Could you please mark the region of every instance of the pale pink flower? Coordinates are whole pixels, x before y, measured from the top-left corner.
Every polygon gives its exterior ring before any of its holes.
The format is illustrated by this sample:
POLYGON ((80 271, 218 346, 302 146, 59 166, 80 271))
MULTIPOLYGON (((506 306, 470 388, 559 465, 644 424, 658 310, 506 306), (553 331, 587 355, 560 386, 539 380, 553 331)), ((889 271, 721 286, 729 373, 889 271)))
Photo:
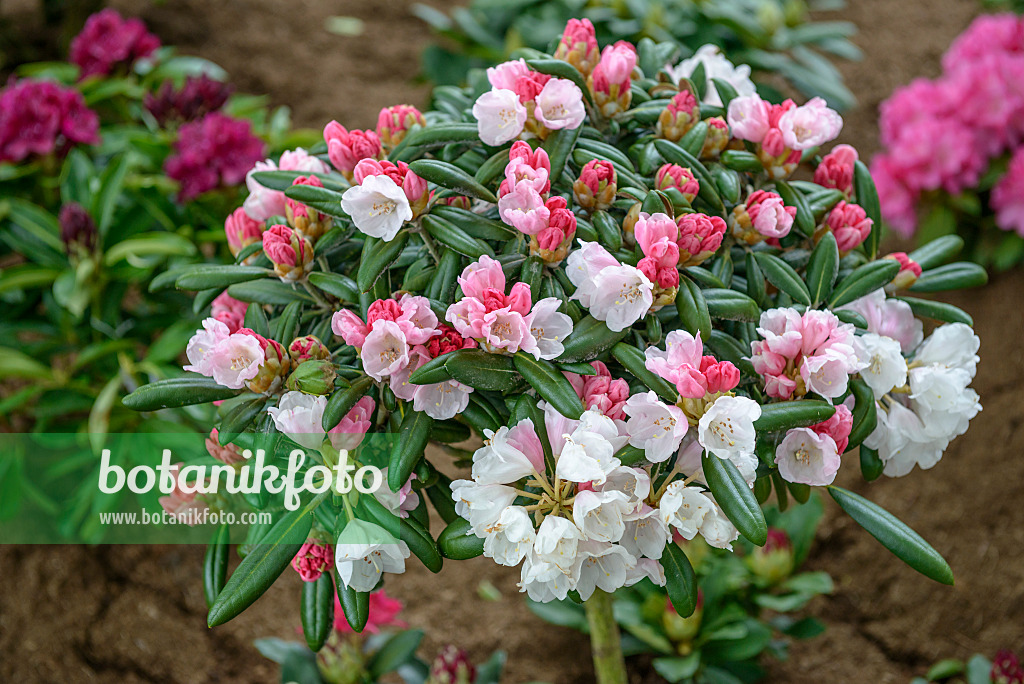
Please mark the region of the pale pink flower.
POLYGON ((505 62, 489 68, 486 70, 487 78, 493 89, 502 89, 514 91, 517 83, 520 79, 529 75, 530 71, 524 59, 518 59, 505 62))
POLYGON ((371 331, 366 337, 360 354, 365 372, 375 380, 380 381, 384 378, 404 368, 410 362, 409 345, 401 328, 394 321, 381 320, 374 323, 371 331))
POLYGON ((761 143, 771 127, 769 123, 769 103, 762 100, 757 94, 735 97, 729 104, 727 112, 727 119, 731 135, 735 138, 755 143, 761 143))
POLYGON ((221 445, 219 441, 219 432, 217 428, 212 428, 210 434, 205 440, 205 445, 209 454, 215 459, 225 464, 230 465, 243 462, 245 458, 240 451, 238 447, 232 444, 221 445))
POLYGON ((283 394, 277 405, 267 409, 278 431, 286 435, 296 443, 309 449, 318 449, 323 445, 325 434, 323 426, 323 415, 327 400, 326 396, 306 394, 298 391, 290 391, 283 394))
POLYGON ((799 483, 815 486, 826 486, 834 481, 841 463, 841 459, 835 443, 829 435, 820 435, 808 428, 790 429, 776 449, 775 462, 778 466, 780 475, 788 482, 799 483))
POLYGON ((186 348, 186 355, 190 363, 184 367, 184 371, 192 371, 209 377, 211 373, 209 362, 209 355, 219 342, 227 339, 232 332, 225 323, 210 316, 203 321, 203 329, 196 332, 189 341, 186 348))
POLYGON ((345 344, 359 349, 364 345, 366 336, 369 331, 366 325, 360 317, 352 311, 346 310, 342 310, 335 313, 332 318, 332 330, 334 334, 343 338, 345 344))
POLYGON ((841 308, 851 310, 863 316, 867 322, 869 332, 894 339, 900 343, 903 353, 909 353, 920 345, 924 337, 922 322, 915 317, 910 307, 906 302, 893 298, 887 298, 883 289, 879 289, 841 308))
POLYGON ((774 193, 759 190, 752 193, 747 203, 747 211, 750 217, 754 229, 761 235, 765 237, 779 239, 789 234, 795 219, 796 207, 787 207, 780 196, 774 193))
POLYGON ((368 158, 373 159, 380 158, 383 152, 380 139, 374 131, 368 130, 354 130, 350 131, 336 121, 331 121, 324 129, 323 135, 328 147, 328 156, 331 162, 338 170, 347 175, 352 173, 356 165, 360 160, 368 158))
POLYGON ((474 104, 472 112, 478 123, 479 138, 487 145, 497 146, 517 138, 522 132, 527 119, 527 110, 514 90, 502 88, 489 91, 481 95, 474 104))
POLYGON ((654 346, 648 347, 645 351, 645 366, 650 371, 674 384, 681 397, 691 398, 704 397, 708 390, 707 380, 700 369, 703 357, 703 346, 699 331, 696 336, 682 330, 676 330, 668 333, 666 337, 666 347, 664 351, 654 346))
POLYGON ((641 213, 634 227, 634 235, 645 256, 638 264, 638 269, 651 280, 663 288, 677 287, 679 283, 678 265, 679 261, 679 247, 677 242, 679 230, 675 220, 663 213, 648 214, 641 213))
MULTIPOLYGON (((403 485, 397 492, 393 492, 389 487, 383 487, 374 492, 373 496, 386 508, 392 513, 400 518, 409 518, 409 512, 416 509, 420 502, 419 494, 413 490, 412 484, 414 480, 418 479, 416 474, 412 473, 403 485)), ((385 482, 387 479, 388 467, 381 468, 385 482)))
POLYGON ((815 170, 814 182, 822 187, 838 189, 848 197, 852 194, 854 167, 855 163, 858 159, 858 153, 851 145, 841 144, 834 147, 831 152, 823 157, 821 162, 815 170))
POLYGON ((623 330, 644 316, 650 309, 653 303, 653 284, 643 272, 632 266, 621 264, 598 243, 579 240, 581 248, 569 254, 566 273, 577 289, 571 298, 580 301, 596 319, 604 321, 612 331, 623 330))
POLYGON ((656 463, 663 462, 676 453, 688 428, 687 416, 676 406, 667 404, 659 400, 654 391, 632 395, 622 408, 629 417, 625 427, 631 446, 644 450, 647 460, 656 463))
POLYGON ((569 129, 576 129, 583 123, 586 113, 583 102, 582 90, 568 79, 553 78, 546 83, 535 101, 536 105, 534 112, 537 121, 550 130, 569 129))
MULTIPOLYGON (((200 512, 208 507, 202 499, 198 499, 196 488, 201 483, 195 482, 190 484, 185 481, 181 471, 184 464, 179 462, 169 469, 174 480, 174 487, 168 496, 159 497, 158 501, 162 508, 170 515, 182 521, 188 520, 196 514, 191 511, 200 512)), ((190 526, 194 526, 199 520, 195 520, 190 526)))
POLYGON ((327 434, 333 447, 338 450, 344 450, 351 451, 357 448, 372 425, 373 416, 376 406, 372 397, 364 396, 349 410, 337 425, 329 430, 327 434))
POLYGON ((620 90, 629 88, 630 77, 637 63, 637 53, 635 47, 626 41, 618 41, 617 43, 605 47, 601 54, 600 60, 594 71, 594 79, 595 87, 608 92, 607 87, 599 86, 599 82, 620 86, 620 90))
POLYGON ((256 163, 246 176, 246 186, 250 193, 243 205, 246 214, 257 221, 265 221, 272 216, 284 215, 286 199, 284 192, 270 189, 259 184, 253 176, 254 172, 279 170, 327 174, 330 170, 328 165, 302 148, 283 152, 278 163, 270 159, 256 163))
POLYGON ((546 195, 550 189, 550 162, 547 152, 542 148, 533 150, 526 141, 515 141, 509 151, 509 162, 506 166, 503 180, 499 188, 499 198, 521 185, 525 185, 533 189, 542 196, 546 195))
POLYGON ((528 235, 536 235, 549 225, 550 212, 541 194, 528 183, 519 183, 509 192, 498 199, 499 214, 504 222, 514 227, 521 232, 528 235))
POLYGON ((843 123, 841 116, 835 111, 828 107, 826 102, 820 97, 814 97, 809 102, 786 111, 779 119, 778 128, 782 132, 783 140, 787 148, 800 151, 816 147, 834 139, 840 133, 843 123))

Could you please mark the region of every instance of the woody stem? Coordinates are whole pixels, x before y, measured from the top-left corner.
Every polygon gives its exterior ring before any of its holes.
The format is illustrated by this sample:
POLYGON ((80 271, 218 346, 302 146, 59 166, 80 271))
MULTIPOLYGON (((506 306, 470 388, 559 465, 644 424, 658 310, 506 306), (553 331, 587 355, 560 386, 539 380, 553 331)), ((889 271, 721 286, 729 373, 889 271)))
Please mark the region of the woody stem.
POLYGON ((584 608, 589 625, 596 684, 627 684, 627 679, 619 629, 613 614, 613 596, 597 588, 591 597, 584 602, 584 608))

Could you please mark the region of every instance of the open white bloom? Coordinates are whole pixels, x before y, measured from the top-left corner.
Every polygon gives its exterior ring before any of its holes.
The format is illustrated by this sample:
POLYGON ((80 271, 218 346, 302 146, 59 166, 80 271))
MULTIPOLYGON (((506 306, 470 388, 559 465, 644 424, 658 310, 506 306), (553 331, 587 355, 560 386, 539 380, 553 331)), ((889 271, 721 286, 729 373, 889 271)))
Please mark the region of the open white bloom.
POLYGON ((573 518, 584 539, 605 542, 617 542, 622 537, 625 527, 623 517, 631 512, 631 507, 625 493, 615 491, 599 492, 584 490, 576 494, 573 503, 573 518))
POLYGON ((610 593, 625 585, 629 572, 636 564, 636 559, 627 552, 622 546, 597 542, 582 542, 579 547, 576 587, 581 599, 587 600, 597 588, 610 593))
POLYGON ((886 407, 880 404, 877 413, 878 426, 864 442, 865 446, 876 450, 884 465, 883 473, 893 478, 909 474, 915 465, 927 470, 939 462, 948 443, 948 439, 931 437, 926 431, 923 423, 918 415, 910 409, 897 402, 892 402, 886 407))
POLYGON ((706 44, 698 49, 694 55, 673 67, 666 67, 666 71, 677 84, 684 78, 689 78, 699 64, 703 64, 707 81, 704 102, 711 105, 721 106, 723 103, 712 80, 718 79, 731 84, 740 96, 752 95, 757 91, 750 77, 751 69, 747 64, 734 65, 722 54, 718 45, 706 44))
POLYGON ((624 586, 631 586, 645 579, 649 579, 657 586, 665 586, 666 582, 666 578, 663 566, 659 561, 648 558, 640 558, 633 567, 628 571, 626 580, 624 586))
POLYGON ((553 515, 546 516, 537 531, 533 549, 538 560, 550 563, 562 570, 568 572, 576 562, 578 542, 583 538, 579 528, 568 519, 553 515))
POLYGON ((604 483, 595 488, 600 492, 620 492, 624 494, 632 510, 636 510, 650 494, 651 490, 650 476, 644 469, 625 466, 619 466, 609 472, 604 483))
POLYGON ((311 449, 317 449, 323 445, 325 434, 322 424, 323 413, 327 402, 326 396, 305 394, 297 391, 289 391, 282 396, 276 407, 271 407, 267 410, 274 422, 277 429, 302 446, 311 449))
POLYGON ((761 409, 758 403, 746 397, 725 395, 718 398, 706 411, 698 422, 698 441, 704 449, 721 458, 730 460, 746 457, 754 453, 756 435, 753 422, 761 416, 761 409))
POLYGON ((644 451, 648 460, 655 463, 663 462, 676 452, 689 426, 685 414, 676 406, 661 402, 654 391, 632 395, 626 402, 622 410, 630 417, 626 424, 626 429, 631 445, 644 451))
POLYGON ((453 418, 464 411, 469 403, 469 395, 473 392, 473 388, 453 380, 426 385, 413 386, 413 406, 414 410, 427 413, 430 417, 436 420, 445 420, 453 418))
POLYGON ((909 374, 910 396, 916 404, 923 407, 929 411, 945 412, 952 411, 972 380, 971 374, 965 369, 930 365, 911 369, 909 374))
POLYGON ((894 388, 905 386, 907 379, 907 363, 902 355, 899 341, 873 333, 866 333, 855 338, 853 344, 858 360, 863 366, 860 371, 861 377, 871 389, 877 400, 894 388))
POLYGON ((582 91, 571 80, 559 78, 551 78, 545 85, 535 100, 536 106, 534 112, 537 121, 549 129, 554 130, 565 128, 572 129, 578 128, 584 121, 586 115, 582 91))
MULTIPOLYGON (((690 475, 696 483, 706 486, 706 479, 703 468, 704 449, 696 439, 691 436, 687 436, 677 458, 676 464, 682 471, 690 475)), ((749 487, 752 488, 756 479, 756 472, 759 458, 753 453, 735 453, 729 459, 737 468, 749 487)))
POLYGON ((396 539, 387 531, 378 525, 355 519, 347 524, 339 537, 335 552, 335 561, 339 578, 346 587, 361 592, 368 592, 374 589, 384 572, 400 574, 405 572, 405 559, 411 555, 406 543, 396 539))
POLYGON ((780 475, 788 482, 799 483, 815 486, 823 486, 831 484, 835 478, 841 463, 836 444, 832 437, 818 434, 808 428, 796 428, 788 431, 776 449, 775 462, 778 466, 780 475))
POLYGON ((712 503, 712 509, 704 517, 699 532, 708 544, 716 548, 732 550, 732 542, 738 538, 739 532, 715 501, 710 492, 707 496, 712 503))
POLYGON ((518 137, 522 132, 527 119, 527 110, 514 91, 503 88, 496 88, 482 94, 473 105, 472 112, 478 123, 479 138, 486 144, 493 146, 501 145, 518 137))
MULTIPOLYGON (((610 473, 622 463, 614 455, 626 440, 619 436, 617 427, 613 421, 595 409, 584 412, 578 425, 571 434, 563 434, 564 442, 557 457, 556 477, 563 480, 580 483, 592 482, 598 485, 603 484, 610 473)), ((551 432, 551 426, 548 426, 549 436, 553 440, 557 439, 551 432)))
POLYGON ((980 346, 980 340, 971 327, 961 323, 953 323, 940 326, 918 348, 913 359, 916 364, 932 364, 952 368, 959 368, 967 371, 972 379, 975 375, 978 358, 977 353, 980 346))
POLYGON ((625 530, 618 543, 634 556, 660 559, 666 545, 671 540, 671 531, 668 525, 662 517, 660 509, 644 505, 638 512, 630 515, 625 524, 625 530))
POLYGON ((680 481, 675 481, 668 486, 659 503, 660 516, 665 523, 678 529, 684 539, 691 540, 696 536, 705 518, 714 508, 712 501, 699 487, 687 487, 680 481))
POLYGON ((476 451, 473 456, 472 477, 478 484, 505 484, 517 481, 532 474, 541 464, 536 463, 523 451, 525 438, 531 433, 535 434, 531 419, 524 419, 511 429, 502 425, 496 433, 485 429, 486 442, 484 446, 476 451))
POLYGON ((539 602, 546 602, 565 599, 569 591, 575 588, 577 576, 573 572, 578 572, 579 566, 575 564, 567 572, 553 563, 541 559, 532 549, 524 560, 521 573, 521 579, 518 585, 521 592, 526 592, 530 599, 539 602))
POLYGON ((342 208, 351 218, 357 229, 369 236, 379 238, 387 242, 392 241, 406 221, 412 220, 413 213, 404 190, 388 175, 372 175, 365 177, 361 183, 346 190, 341 199, 342 208))
POLYGON ((904 353, 908 353, 920 345, 923 338, 923 323, 917 319, 906 302, 887 296, 883 289, 880 288, 840 308, 851 310, 862 315, 867 322, 869 332, 894 339, 899 342, 904 353))
POLYGON ((596 319, 604 321, 611 331, 619 331, 628 327, 645 315, 653 305, 653 284, 640 270, 632 266, 621 264, 598 243, 580 240, 580 249, 570 253, 567 260, 567 275, 577 288, 571 299, 579 300, 596 319))
POLYGON ((514 488, 498 484, 483 485, 470 480, 455 480, 451 486, 456 513, 469 521, 474 533, 481 538, 486 538, 488 528, 496 523, 505 509, 511 506, 517 495, 514 488))
POLYGON ((561 313, 557 310, 561 303, 556 297, 543 298, 535 304, 525 319, 526 324, 536 342, 535 356, 544 359, 555 359, 564 352, 563 340, 571 334, 573 327, 572 319, 568 315, 561 313))
POLYGON ((501 513, 496 522, 487 528, 487 535, 484 540, 484 555, 502 566, 515 566, 524 559, 535 542, 536 534, 528 512, 522 506, 508 506, 501 513))

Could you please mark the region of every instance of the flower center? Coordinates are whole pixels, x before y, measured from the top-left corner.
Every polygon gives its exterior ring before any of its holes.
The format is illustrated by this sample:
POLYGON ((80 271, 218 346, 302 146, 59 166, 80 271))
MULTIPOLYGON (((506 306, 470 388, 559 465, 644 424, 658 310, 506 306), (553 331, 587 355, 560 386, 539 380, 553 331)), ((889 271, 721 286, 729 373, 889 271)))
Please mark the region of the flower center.
POLYGON ((385 198, 380 198, 382 199, 375 200, 370 211, 370 215, 373 217, 384 215, 388 215, 394 212, 397 206, 395 201, 385 198))

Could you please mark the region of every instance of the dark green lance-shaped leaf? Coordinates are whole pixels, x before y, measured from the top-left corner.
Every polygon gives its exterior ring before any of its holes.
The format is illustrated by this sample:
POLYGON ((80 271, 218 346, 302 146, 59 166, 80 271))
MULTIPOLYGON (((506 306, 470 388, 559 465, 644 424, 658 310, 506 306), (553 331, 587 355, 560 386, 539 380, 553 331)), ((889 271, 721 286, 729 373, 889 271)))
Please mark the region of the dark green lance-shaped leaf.
POLYGON ((762 510, 753 493, 736 467, 732 462, 712 454, 703 458, 703 470, 710 490, 725 514, 743 536, 755 545, 763 546, 767 538, 767 526, 762 510))
POLYGON ((709 204, 721 216, 725 217, 725 207, 718 193, 713 179, 707 169, 696 157, 686 150, 668 140, 658 139, 654 141, 658 150, 667 161, 689 168, 697 178, 700 187, 698 196, 709 204))
POLYGON ((300 605, 300 613, 303 631, 306 643, 312 651, 317 652, 323 647, 333 628, 334 616, 334 584, 330 572, 324 572, 317 580, 310 582, 303 582, 300 605))
POLYGON ((630 466, 634 466, 646 461, 646 454, 644 450, 628 444, 615 453, 615 457, 619 459, 623 465, 630 466))
POLYGON ((395 671, 401 666, 406 664, 413 657, 423 638, 424 634, 422 630, 406 630, 397 632, 384 643, 373 655, 367 665, 367 674, 370 681, 376 681, 386 674, 395 671))
POLYGON ((247 306, 243 322, 243 327, 250 329, 264 337, 270 337, 269 324, 264 307, 259 305, 247 306))
POLYGON ((811 236, 815 229, 815 223, 812 211, 804 195, 784 181, 776 181, 776 190, 782 198, 784 203, 797 209, 794 226, 799 232, 805 236, 811 236))
POLYGON ((741 179, 739 174, 724 167, 715 165, 710 171, 714 179, 720 195, 727 201, 734 204, 738 202, 741 194, 741 179))
POLYGON ((436 543, 425 527, 411 517, 399 520, 400 539, 407 544, 411 551, 430 571, 435 573, 440 572, 443 562, 436 543))
POLYGON ((436 204, 429 213, 446 220, 460 227, 472 237, 484 240, 496 240, 505 241, 517 236, 515 229, 503 223, 460 208, 441 204, 436 204))
POLYGON ((309 284, 343 301, 355 304, 359 303, 359 290, 356 282, 347 276, 335 273, 318 271, 314 271, 308 275, 309 284))
POLYGON ((341 420, 362 397, 367 395, 373 384, 373 379, 367 375, 354 381, 350 387, 336 391, 329 398, 325 407, 322 418, 322 425, 325 431, 329 430, 336 426, 341 420))
POLYGON ((340 605, 348 623, 355 633, 361 633, 365 627, 368 620, 369 606, 369 593, 356 591, 345 586, 335 570, 335 582, 340 605))
POLYGON ((673 405, 678 399, 678 393, 675 387, 662 378, 654 374, 645 367, 646 358, 643 352, 634 347, 621 341, 612 348, 612 356, 621 363, 625 369, 649 388, 653 390, 664 400, 673 405))
POLYGON ((796 302, 809 306, 811 302, 811 297, 806 285, 797 273, 788 263, 773 255, 765 253, 759 253, 754 256, 766 279, 781 291, 786 293, 796 302))
POLYGON ((276 170, 272 171, 262 171, 253 173, 252 178, 260 185, 269 189, 283 192, 292 187, 296 178, 305 175, 316 175, 325 185, 334 189, 342 188, 343 186, 339 180, 323 174, 308 174, 307 172, 293 171, 276 170))
POLYGON ((864 244, 864 248, 869 257, 873 259, 877 256, 880 242, 882 225, 879 199, 875 185, 867 166, 859 160, 854 164, 854 192, 857 203, 864 209, 866 214, 873 222, 872 230, 864 244))
POLYGON ((988 279, 987 273, 983 267, 977 264, 968 262, 959 262, 936 267, 923 273, 909 289, 913 292, 933 292, 971 288, 986 284, 988 279))
POLYGON ((213 288, 218 288, 222 289, 236 283, 240 283, 267 277, 268 273, 267 269, 252 266, 220 265, 203 264, 191 267, 181 272, 175 282, 177 288, 187 290, 203 290, 213 288))
POLYGON ((348 217, 341 206, 343 193, 329 188, 303 184, 290 186, 285 192, 286 196, 316 210, 321 213, 340 218, 348 217))
POLYGON ((835 286, 828 307, 832 309, 845 305, 890 283, 900 270, 900 266, 897 261, 889 259, 882 259, 861 265, 835 286))
POLYGON ((777 431, 814 425, 829 419, 835 412, 835 407, 825 401, 806 400, 789 401, 763 405, 761 415, 753 424, 757 432, 777 431))
POLYGON ((230 548, 230 527, 226 524, 222 524, 216 531, 207 547, 204 559, 203 581, 204 595, 208 609, 212 606, 217 596, 223 589, 226 581, 230 548))
POLYGON ((434 275, 425 293, 428 298, 444 302, 450 303, 454 293, 458 275, 461 270, 461 255, 453 250, 445 249, 434 275))
POLYGON ((658 190, 653 190, 648 192, 641 205, 641 211, 648 214, 663 213, 671 215, 672 207, 672 203, 665 193, 658 190))
POLYGON ((759 306, 765 301, 766 293, 766 287, 764 275, 758 265, 753 253, 748 252, 745 257, 746 273, 746 287, 747 293, 759 306))
POLYGON ((366 237, 356 278, 357 286, 361 292, 369 292, 377 280, 401 254, 409 238, 408 231, 401 231, 389 242, 384 242, 378 238, 366 237))
POLYGON ((852 413, 852 422, 847 451, 861 444, 874 430, 877 424, 877 411, 873 392, 862 379, 858 378, 850 381, 850 389, 855 401, 852 413))
POLYGON ((816 223, 822 222, 825 216, 837 203, 845 198, 841 191, 834 189, 830 189, 815 194, 806 196, 810 208, 816 223))
POLYGON ((577 147, 592 153, 597 158, 609 161, 618 166, 623 167, 630 171, 634 170, 633 162, 624 152, 615 147, 604 142, 587 138, 580 138, 577 142, 577 147))
POLYGON ((489 245, 471 236, 453 223, 434 215, 428 214, 422 217, 422 222, 428 233, 439 242, 453 250, 470 258, 477 259, 484 255, 493 256, 493 251, 489 245))
POLYGON ((726 150, 721 155, 721 162, 726 168, 742 172, 758 173, 764 170, 763 165, 757 155, 744 150, 726 150))
POLYGON ((561 179, 562 172, 582 130, 582 126, 572 129, 563 128, 550 134, 543 146, 548 153, 550 164, 550 179, 561 179))
POLYGON ((404 141, 406 151, 416 148, 422 148, 426 149, 440 147, 451 143, 468 142, 474 142, 479 140, 478 128, 476 124, 466 123, 448 123, 429 126, 409 133, 404 141))
POLYGON ((421 366, 412 373, 409 378, 410 383, 418 385, 423 385, 434 384, 447 381, 452 378, 451 374, 445 366, 447 360, 447 355, 442 355, 431 360, 421 366))
POLYGON ((610 330, 604 322, 596 319, 589 315, 574 326, 572 333, 563 342, 563 353, 556 359, 560 362, 581 362, 593 360, 622 340, 629 332, 629 328, 616 332, 610 330))
POLYGON ((665 548, 661 561, 665 571, 666 581, 666 590, 676 612, 682 617, 687 617, 693 614, 697 604, 698 597, 696 576, 691 564, 682 549, 676 543, 669 543, 665 548))
POLYGON ((469 522, 462 518, 456 518, 442 531, 438 539, 438 544, 444 556, 453 560, 465 560, 482 555, 484 540, 472 534, 469 522))
POLYGON ((515 367, 527 382, 537 391, 538 395, 544 399, 563 415, 571 419, 578 419, 585 409, 571 384, 561 371, 552 362, 541 359, 536 359, 531 355, 518 351, 513 358, 515 367))
POLYGON ((701 334, 702 338, 706 340, 712 331, 709 308, 702 291, 698 284, 687 278, 682 278, 678 290, 675 304, 679 316, 684 328, 693 335, 701 334))
POLYGON ((229 621, 247 608, 265 592, 285 569, 306 540, 310 530, 313 517, 304 510, 300 509, 285 514, 250 551, 233 573, 208 613, 208 626, 213 627, 229 621))
MULTIPOLYGON (((619 250, 622 246, 622 230, 619 224, 611 215, 604 211, 597 211, 592 218, 592 223, 599 237, 601 244, 613 252, 619 250)), ((663 205, 658 211, 664 211, 663 205)))
POLYGON ((929 270, 944 263, 958 254, 964 246, 964 239, 958 235, 946 235, 937 238, 911 252, 908 257, 920 265, 923 270, 929 270))
POLYGON ((952 323, 962 323, 973 326, 973 320, 971 316, 956 306, 944 302, 908 297, 897 297, 909 305, 911 309, 916 316, 952 323))
POLYGON ((499 354, 491 354, 479 349, 466 349, 455 351, 445 355, 445 367, 453 379, 480 390, 505 391, 512 387, 520 376, 510 357, 499 354))
POLYGON ((861 444, 859 448, 859 458, 862 475, 866 481, 872 482, 882 475, 884 468, 884 464, 878 454, 877 450, 869 448, 861 444))
POLYGON ((707 309, 711 317, 720 319, 744 321, 757 321, 761 312, 756 302, 748 296, 730 289, 709 289, 702 293, 706 302, 707 309))
POLYGON ((211 378, 196 376, 183 377, 161 380, 142 386, 122 399, 122 403, 125 407, 138 411, 154 411, 166 408, 176 408, 226 399, 238 395, 240 390, 230 389, 218 384, 211 378))
POLYGON ((484 162, 480 166, 477 170, 475 176, 476 180, 482 184, 487 185, 491 184, 494 180, 502 176, 509 160, 509 151, 503 148, 496 152, 484 162))
POLYGON ((832 232, 827 232, 816 245, 809 260, 806 273, 806 284, 811 296, 811 307, 815 306, 824 301, 829 297, 838 274, 839 256, 837 242, 832 232))
POLYGON ((541 288, 541 283, 545 268, 545 262, 538 256, 530 256, 525 259, 521 268, 520 277, 520 281, 527 284, 530 288, 532 296, 532 300, 535 305, 538 300, 541 288))
POLYGON ((409 478, 422 455, 429 440, 433 419, 424 412, 416 411, 409 408, 403 420, 397 437, 392 448, 389 461, 388 484, 392 491, 398 492, 409 478))
POLYGON ((867 330, 867 321, 862 315, 849 309, 842 309, 833 312, 840 321, 844 323, 848 323, 863 330, 867 330))
POLYGON ((693 156, 699 158, 708 133, 708 124, 704 121, 700 121, 691 128, 679 141, 679 146, 693 156))
MULTIPOLYGON (((427 495, 435 509, 447 525, 461 518, 456 513, 454 501, 452 500, 451 479, 441 473, 436 473, 437 481, 432 485, 425 488, 427 495)), ((494 429, 496 432, 498 426, 496 425, 494 429)), ((442 554, 446 555, 441 547, 442 554)), ((440 536, 438 542, 440 546, 440 536)))
POLYGON ((229 442, 242 433, 252 422, 262 410, 266 402, 266 396, 254 394, 247 398, 240 399, 222 419, 218 429, 219 436, 222 444, 229 442))
POLYGON ((854 493, 833 485, 828 487, 829 492, 834 500, 859 524, 895 555, 917 571, 938 582, 949 585, 954 583, 953 573, 948 564, 937 551, 933 548, 919 535, 893 515, 876 504, 854 493))
POLYGON ((409 165, 410 169, 420 177, 437 185, 465 195, 493 203, 497 202, 495 195, 472 176, 458 167, 443 161, 431 159, 425 159, 412 162, 409 165))
MULTIPOLYGON (((312 302, 310 295, 303 290, 297 288, 292 284, 285 283, 275 278, 241 283, 229 286, 228 291, 229 295, 238 300, 251 303, 266 304, 277 306, 285 306, 293 301, 312 302)), ((210 291, 216 296, 216 287, 210 291)))
POLYGON ((723 79, 715 78, 711 78, 712 82, 722 102, 722 106, 727 109, 731 101, 737 97, 738 97, 738 93, 731 83, 723 79))

